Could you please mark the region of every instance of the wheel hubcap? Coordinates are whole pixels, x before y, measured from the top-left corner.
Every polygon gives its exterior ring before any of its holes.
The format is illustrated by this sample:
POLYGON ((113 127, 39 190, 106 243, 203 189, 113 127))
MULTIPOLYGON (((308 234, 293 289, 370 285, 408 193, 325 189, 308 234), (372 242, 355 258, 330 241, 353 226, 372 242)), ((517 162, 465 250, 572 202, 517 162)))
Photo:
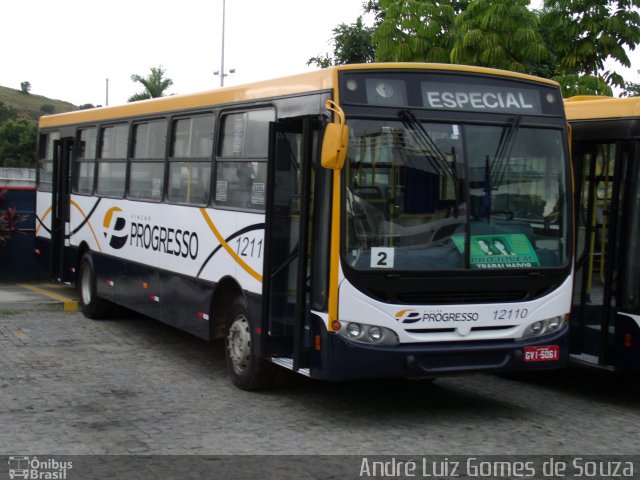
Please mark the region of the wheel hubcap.
POLYGON ((249 326, 247 318, 243 315, 239 315, 234 321, 229 329, 227 337, 227 344, 228 356, 235 373, 242 374, 248 368, 250 359, 251 342, 249 326))

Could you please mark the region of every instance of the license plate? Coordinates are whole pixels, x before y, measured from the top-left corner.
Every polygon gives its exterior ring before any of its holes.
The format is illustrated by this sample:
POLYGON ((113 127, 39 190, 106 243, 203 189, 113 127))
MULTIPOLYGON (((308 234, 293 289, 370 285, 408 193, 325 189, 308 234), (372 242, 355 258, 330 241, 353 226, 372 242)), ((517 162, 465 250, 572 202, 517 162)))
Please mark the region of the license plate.
POLYGON ((527 362, 556 361, 560 359, 560 349, 559 345, 547 345, 543 346, 528 346, 524 348, 524 361, 527 362))

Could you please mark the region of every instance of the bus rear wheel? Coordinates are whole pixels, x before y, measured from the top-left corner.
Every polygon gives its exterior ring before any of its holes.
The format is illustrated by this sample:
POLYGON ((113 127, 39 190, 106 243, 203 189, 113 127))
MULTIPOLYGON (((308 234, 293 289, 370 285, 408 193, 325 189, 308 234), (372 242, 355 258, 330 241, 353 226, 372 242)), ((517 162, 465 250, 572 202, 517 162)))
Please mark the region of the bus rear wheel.
POLYGON ((244 300, 237 298, 229 309, 227 315, 227 326, 225 338, 225 358, 232 381, 239 389, 254 391, 268 388, 272 383, 275 366, 257 357, 254 353, 252 347, 254 337, 249 320, 248 309, 244 300))
POLYGON ((97 292, 95 271, 92 258, 89 253, 85 253, 82 257, 80 264, 80 270, 78 286, 82 313, 88 318, 95 319, 103 318, 108 315, 110 308, 110 303, 107 301, 98 297, 97 292))

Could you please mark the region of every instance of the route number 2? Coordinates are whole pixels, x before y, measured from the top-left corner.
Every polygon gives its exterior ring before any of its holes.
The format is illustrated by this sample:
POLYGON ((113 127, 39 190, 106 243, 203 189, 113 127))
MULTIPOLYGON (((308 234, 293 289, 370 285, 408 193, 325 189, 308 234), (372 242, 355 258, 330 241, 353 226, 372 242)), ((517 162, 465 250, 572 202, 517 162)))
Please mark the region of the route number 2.
POLYGON ((371 247, 371 259, 370 268, 394 268, 394 248, 382 247, 371 247))

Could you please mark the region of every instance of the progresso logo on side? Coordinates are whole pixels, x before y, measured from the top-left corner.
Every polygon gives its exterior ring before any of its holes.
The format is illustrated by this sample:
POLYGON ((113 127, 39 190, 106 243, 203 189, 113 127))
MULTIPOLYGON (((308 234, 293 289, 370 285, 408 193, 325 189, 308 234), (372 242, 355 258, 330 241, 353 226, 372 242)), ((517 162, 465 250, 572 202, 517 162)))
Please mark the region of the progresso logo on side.
POLYGON ((126 225, 126 220, 121 215, 122 209, 115 207, 111 207, 106 213, 103 221, 104 233, 105 238, 107 238, 110 246, 115 249, 120 249, 126 244, 128 237, 124 232, 126 225))

